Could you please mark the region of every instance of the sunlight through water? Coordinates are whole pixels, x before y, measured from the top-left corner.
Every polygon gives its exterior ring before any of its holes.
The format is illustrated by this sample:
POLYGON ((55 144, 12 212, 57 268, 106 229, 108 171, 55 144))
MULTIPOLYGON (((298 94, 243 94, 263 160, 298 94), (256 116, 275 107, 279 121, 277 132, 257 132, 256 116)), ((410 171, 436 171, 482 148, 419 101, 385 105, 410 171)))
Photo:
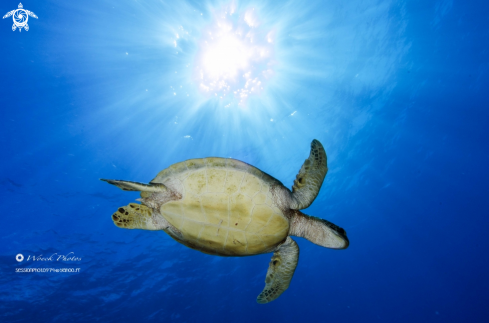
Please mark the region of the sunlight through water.
POLYGON ((264 31, 260 29, 260 24, 254 7, 237 13, 236 8, 232 5, 222 9, 215 14, 214 21, 203 33, 200 40, 195 73, 199 83, 199 87, 202 92, 223 99, 230 96, 236 99, 242 107, 250 95, 257 94, 263 90, 265 81, 273 75, 273 30, 264 31))
MULTIPOLYGON (((327 144, 327 140, 341 142, 361 133, 372 120, 373 114, 382 109, 385 103, 384 99, 395 85, 399 62, 409 48, 397 30, 403 30, 403 20, 391 19, 391 10, 397 10, 392 1, 378 3, 373 0, 351 3, 258 2, 217 0, 192 3, 183 1, 157 5, 146 2, 130 2, 130 8, 124 7, 113 22, 115 37, 111 36, 117 46, 99 59, 86 83, 90 88, 94 77, 118 76, 110 82, 109 92, 101 96, 97 117, 90 116, 90 121, 100 134, 95 140, 116 133, 121 146, 144 144, 144 160, 135 154, 132 158, 140 162, 141 176, 153 176, 145 173, 149 163, 155 169, 178 161, 176 156, 182 151, 189 151, 188 156, 227 156, 253 163, 260 160, 269 162, 277 171, 289 172, 293 178, 297 170, 269 151, 279 151, 285 147, 301 146, 315 138, 327 144), (118 120, 118 124, 108 128, 106 120, 118 120), (376 101, 366 104, 363 99, 375 96, 376 101), (265 145, 268 149, 262 152, 257 148, 265 145)), ((87 58, 91 59, 106 45, 86 39, 82 45, 90 49, 87 58)))

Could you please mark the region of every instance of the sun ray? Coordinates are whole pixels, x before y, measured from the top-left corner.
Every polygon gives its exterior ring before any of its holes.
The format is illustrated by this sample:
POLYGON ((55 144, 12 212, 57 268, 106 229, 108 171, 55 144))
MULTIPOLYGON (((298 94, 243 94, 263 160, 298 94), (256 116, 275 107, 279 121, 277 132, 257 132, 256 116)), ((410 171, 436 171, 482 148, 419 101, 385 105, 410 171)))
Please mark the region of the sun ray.
POLYGON ((206 29, 199 41, 199 52, 196 56, 195 73, 201 91, 207 95, 225 99, 226 104, 230 105, 233 101, 237 101, 239 105, 245 106, 249 96, 259 94, 264 88, 264 84, 273 74, 271 66, 273 62, 273 31, 261 28, 254 8, 250 8, 241 12, 233 10, 226 6, 214 14, 213 22, 206 29))

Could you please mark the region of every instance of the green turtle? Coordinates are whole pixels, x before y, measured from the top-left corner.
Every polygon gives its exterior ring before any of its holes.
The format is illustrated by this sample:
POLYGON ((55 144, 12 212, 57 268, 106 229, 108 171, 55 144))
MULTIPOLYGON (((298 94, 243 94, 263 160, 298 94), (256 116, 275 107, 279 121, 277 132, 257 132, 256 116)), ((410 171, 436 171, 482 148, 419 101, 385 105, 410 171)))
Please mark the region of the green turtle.
POLYGON ((129 229, 163 230, 174 239, 188 247, 208 254, 222 256, 248 256, 274 252, 266 275, 265 288, 258 296, 257 302, 263 304, 275 300, 288 288, 298 262, 299 252, 298 245, 290 236, 302 237, 320 246, 336 249, 346 249, 350 243, 343 229, 325 220, 303 214, 300 210, 309 207, 316 197, 328 170, 325 150, 319 141, 313 139, 309 158, 305 160, 297 176, 291 191, 275 178, 250 165, 238 160, 216 157, 189 160, 175 164, 162 171, 148 184, 119 180, 103 180, 124 190, 141 192, 140 204, 134 203, 121 207, 112 215, 112 219, 117 227, 129 229))

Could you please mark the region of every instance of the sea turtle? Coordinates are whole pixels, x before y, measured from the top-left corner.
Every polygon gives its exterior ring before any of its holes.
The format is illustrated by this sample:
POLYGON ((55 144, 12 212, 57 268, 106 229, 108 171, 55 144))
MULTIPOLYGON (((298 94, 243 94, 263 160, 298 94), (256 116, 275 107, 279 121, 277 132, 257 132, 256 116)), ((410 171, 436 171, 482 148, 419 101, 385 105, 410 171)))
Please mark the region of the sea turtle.
POLYGON ((27 23, 28 21, 28 16, 38 19, 37 15, 36 15, 32 12, 28 10, 23 9, 23 5, 19 2, 18 9, 14 10, 11 11, 4 15, 3 18, 4 19, 8 17, 13 16, 13 20, 14 24, 12 26, 12 30, 15 31, 18 27, 20 33, 23 27, 27 32, 29 29, 29 27, 27 23))
POLYGON ((134 203, 121 207, 112 215, 112 219, 117 227, 129 229, 163 230, 177 241, 189 247, 211 255, 226 256, 248 256, 274 252, 267 272, 264 289, 257 298, 258 303, 267 303, 277 298, 288 288, 298 262, 299 250, 298 245, 290 236, 303 237, 320 246, 336 249, 346 249, 349 243, 345 230, 323 219, 306 215, 299 211, 311 205, 318 193, 328 169, 325 150, 319 141, 313 139, 309 158, 305 160, 297 176, 291 191, 273 177, 252 166, 241 161, 227 158, 212 158, 193 159, 177 163, 162 171, 148 184, 119 180, 100 179, 125 190, 141 192, 140 204, 134 203))

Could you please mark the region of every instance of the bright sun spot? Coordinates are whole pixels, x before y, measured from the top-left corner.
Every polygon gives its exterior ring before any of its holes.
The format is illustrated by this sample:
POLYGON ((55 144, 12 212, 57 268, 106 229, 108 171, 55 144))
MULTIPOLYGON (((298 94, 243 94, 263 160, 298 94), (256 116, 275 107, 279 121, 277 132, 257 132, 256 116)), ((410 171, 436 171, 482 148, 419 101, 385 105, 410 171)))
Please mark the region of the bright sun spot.
POLYGON ((236 98, 240 105, 244 105, 250 95, 259 93, 263 90, 264 82, 272 76, 273 55, 273 32, 259 29, 260 25, 253 9, 248 10, 240 14, 232 10, 228 12, 226 7, 221 14, 217 15, 213 24, 204 32, 200 44, 200 50, 197 56, 196 73, 202 91, 220 99, 232 97, 236 98))
POLYGON ((203 63, 204 73, 207 73, 210 78, 225 78, 230 79, 236 77, 238 71, 243 70, 249 65, 250 54, 247 46, 234 35, 230 33, 224 33, 217 36, 219 38, 209 45, 204 54, 202 62, 203 63))

